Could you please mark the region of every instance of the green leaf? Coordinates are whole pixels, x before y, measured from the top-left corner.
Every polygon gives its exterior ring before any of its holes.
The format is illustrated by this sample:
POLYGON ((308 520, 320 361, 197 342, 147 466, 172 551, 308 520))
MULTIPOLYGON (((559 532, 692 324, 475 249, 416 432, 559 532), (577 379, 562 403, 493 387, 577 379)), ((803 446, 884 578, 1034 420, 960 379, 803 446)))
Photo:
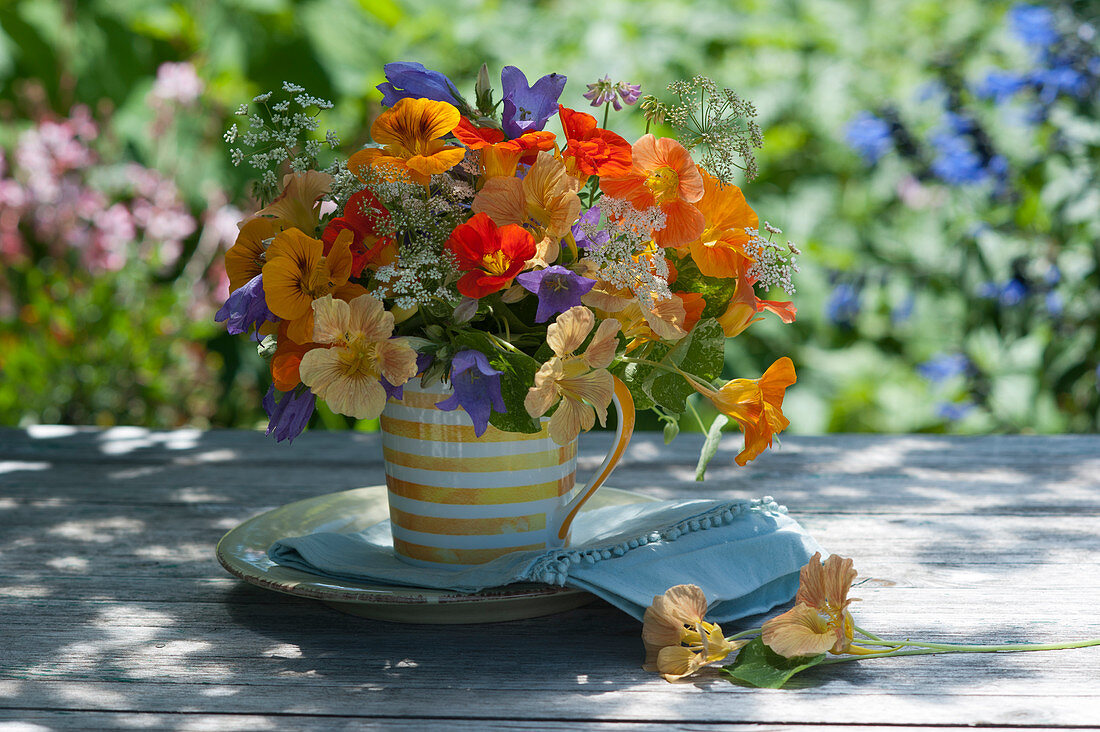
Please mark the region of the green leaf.
POLYGON ((740 682, 760 688, 780 688, 795 674, 819 664, 827 657, 824 653, 813 656, 790 658, 786 658, 774 652, 764 644, 761 638, 757 637, 742 648, 734 662, 722 668, 721 672, 728 680, 740 682))
MULTIPOLYGON (((707 319, 699 322, 692 332, 678 342, 660 362, 671 366, 675 366, 707 382, 719 377, 724 364, 725 334, 720 324, 714 319, 707 319)), ((652 400, 669 411, 679 414, 686 409, 685 401, 695 390, 682 375, 656 369, 651 380, 643 383, 643 389, 652 400)))
POLYGON ((499 349, 485 333, 478 331, 464 331, 455 337, 456 346, 478 350, 487 356, 492 367, 502 371, 501 380, 501 393, 507 412, 492 411, 489 421, 494 427, 503 431, 529 434, 538 432, 541 428, 539 420, 534 419, 527 413, 524 401, 529 389, 533 383, 535 374, 540 364, 532 357, 520 352, 506 351, 499 349))
POLYGON ((729 421, 728 417, 723 414, 719 414, 712 423, 707 433, 706 439, 702 448, 696 470, 696 481, 703 481, 705 477, 705 473, 707 466, 716 453, 720 444, 723 428, 729 421))
POLYGON ((532 384, 539 365, 535 359, 522 353, 499 351, 489 359, 492 366, 503 371, 501 378, 501 392, 506 409, 504 413, 494 411, 490 416, 490 424, 503 431, 525 433, 537 433, 541 428, 540 422, 529 415, 524 404, 525 399, 532 384))
MULTIPOLYGON (((619 377, 629 389, 634 400, 636 412, 652 408, 656 405, 644 388, 644 384, 654 373, 655 367, 643 364, 621 362, 611 369, 612 373, 619 377)), ((672 347, 664 343, 654 342, 647 346, 643 355, 647 360, 659 361, 668 354, 672 347)))

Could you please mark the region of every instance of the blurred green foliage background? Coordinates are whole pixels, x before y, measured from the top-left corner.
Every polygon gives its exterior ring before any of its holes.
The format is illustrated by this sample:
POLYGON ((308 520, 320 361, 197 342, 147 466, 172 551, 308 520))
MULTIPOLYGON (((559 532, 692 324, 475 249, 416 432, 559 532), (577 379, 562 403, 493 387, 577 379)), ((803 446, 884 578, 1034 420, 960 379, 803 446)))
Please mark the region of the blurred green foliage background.
MULTIPOLYGON (((228 293, 220 258, 235 236, 235 221, 256 205, 246 197, 248 170, 231 167, 222 137, 240 103, 289 79, 336 103, 321 124, 339 131, 347 155, 366 141, 386 61, 415 60, 449 75, 469 96, 480 64, 520 66, 531 79, 556 70, 570 77, 562 103, 582 109, 585 84, 607 74, 659 95, 669 81, 702 73, 756 101, 765 135, 758 179, 744 185, 750 204, 803 250, 793 326, 770 318, 728 343, 728 375, 756 376, 779 355, 791 355, 800 374, 785 407, 793 432, 862 431, 1095 431, 1098 425, 1097 365, 1100 361, 1100 145, 1096 3, 1080 2, 1042 8, 990 2, 788 0, 784 2, 709 0, 532 0, 521 2, 450 0, 7 0, 0 10, 0 425, 45 422, 252 427, 267 422, 259 403, 269 381, 252 342, 226 335, 211 317, 228 293)), ((612 116, 611 127, 632 140, 645 128, 640 113, 630 110, 612 116)), ((319 425, 344 426, 345 420, 319 412, 319 425)))

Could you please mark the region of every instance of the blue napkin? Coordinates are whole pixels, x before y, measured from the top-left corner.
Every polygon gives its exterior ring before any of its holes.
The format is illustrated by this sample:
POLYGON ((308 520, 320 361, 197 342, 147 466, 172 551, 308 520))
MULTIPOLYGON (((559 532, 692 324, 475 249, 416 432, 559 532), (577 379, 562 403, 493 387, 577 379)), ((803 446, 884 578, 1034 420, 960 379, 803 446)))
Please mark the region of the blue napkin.
POLYGON ((515 552, 476 567, 452 570, 413 566, 395 558, 388 520, 361 532, 342 534, 324 532, 278 540, 267 553, 276 564, 318 575, 381 584, 414 586, 470 592, 517 582, 545 583, 587 590, 640 620, 655 597, 676 584, 698 584, 710 602, 707 619, 721 623, 761 613, 791 600, 797 591, 799 570, 820 546, 770 498, 730 502, 705 499, 654 502, 604 507, 580 514, 573 524, 573 545, 564 549, 515 552))

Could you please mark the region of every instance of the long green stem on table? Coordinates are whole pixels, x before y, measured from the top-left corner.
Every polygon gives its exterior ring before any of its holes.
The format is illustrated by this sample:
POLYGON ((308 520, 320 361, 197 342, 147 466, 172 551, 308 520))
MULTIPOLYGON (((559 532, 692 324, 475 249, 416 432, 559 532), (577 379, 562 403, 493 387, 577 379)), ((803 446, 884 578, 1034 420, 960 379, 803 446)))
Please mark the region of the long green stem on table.
POLYGON ((874 641, 882 641, 883 639, 876 635, 858 626, 853 625, 854 630, 859 633, 865 637, 870 639, 874 641))
MULTIPOLYGON (((1008 644, 993 646, 944 644, 892 643, 895 647, 900 646, 919 645, 924 647, 907 650, 893 650, 876 653, 848 656, 826 659, 819 665, 825 665, 877 658, 885 658, 905 656, 928 655, 943 653, 985 653, 1041 651, 1061 650, 1095 646, 1100 645, 1100 638, 1090 640, 1070 643, 1050 644, 1008 644)), ((889 643, 883 640, 883 644, 889 643)))
POLYGON ((1068 643, 1036 644, 1012 644, 990 645, 958 644, 933 643, 907 640, 901 641, 875 640, 860 641, 862 645, 870 645, 896 647, 915 647, 937 652, 1003 652, 1043 651, 1080 648, 1100 645, 1100 638, 1086 640, 1068 643))
POLYGON ((747 636, 754 635, 758 634, 762 632, 762 628, 752 628, 726 637, 725 640, 729 641, 733 641, 747 636))

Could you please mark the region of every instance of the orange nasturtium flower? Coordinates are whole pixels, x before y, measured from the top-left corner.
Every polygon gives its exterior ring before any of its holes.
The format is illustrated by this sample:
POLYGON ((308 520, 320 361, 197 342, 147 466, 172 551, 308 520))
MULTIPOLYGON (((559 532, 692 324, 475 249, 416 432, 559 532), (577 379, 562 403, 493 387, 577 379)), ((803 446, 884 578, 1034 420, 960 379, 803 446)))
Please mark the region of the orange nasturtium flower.
POLYGON ((846 607, 853 601, 846 596, 856 575, 852 559, 831 555, 822 566, 820 553, 815 553, 800 573, 800 586, 792 609, 765 622, 762 628, 762 641, 777 653, 788 658, 820 654, 826 652, 864 654, 877 651, 853 645, 853 620, 846 607))
POLYGON ((401 386, 417 374, 416 353, 404 338, 391 338, 395 322, 392 313, 385 311, 382 303, 371 295, 363 294, 347 302, 326 296, 310 303, 314 312, 312 341, 331 348, 314 348, 303 355, 299 369, 302 381, 335 412, 362 419, 376 419, 386 406, 387 394, 380 382, 381 376, 395 386, 401 386))
POLYGON ((678 250, 681 256, 688 251, 702 274, 709 277, 730 278, 738 275, 740 263, 746 256, 744 247, 749 238, 745 228, 758 229, 758 218, 737 186, 730 184, 722 186, 715 178, 699 168, 704 184, 704 195, 695 205, 703 215, 705 222, 705 229, 699 237, 678 250))
POLYGON ((230 282, 230 292, 234 292, 262 272, 263 266, 266 260, 266 241, 275 236, 277 228, 269 218, 251 218, 242 225, 234 245, 225 253, 225 269, 230 282))
POLYGON ((709 399, 719 411, 736 421, 745 435, 745 448, 736 458, 736 463, 741 466, 754 459, 767 448, 771 446, 773 436, 787 427, 789 422, 782 413, 782 405, 786 389, 797 381, 791 358, 783 357, 773 363, 759 379, 733 379, 717 390, 704 387, 692 380, 688 380, 695 389, 709 399))
POLYGON ((539 257, 547 266, 557 260, 561 239, 569 233, 581 210, 581 203, 577 192, 580 186, 578 179, 567 174, 564 164, 550 152, 540 152, 534 164, 522 180, 514 177, 497 177, 489 179, 473 200, 472 207, 473 212, 488 214, 498 226, 513 224, 528 224, 537 239, 544 240, 539 257))
POLYGON ((490 127, 481 128, 476 127, 463 117, 453 131, 454 136, 469 149, 479 151, 481 176, 483 180, 499 177, 514 177, 518 163, 532 164, 539 152, 554 150, 556 137, 552 132, 540 130, 528 132, 513 140, 506 140, 503 131, 490 127))
POLYGON ((466 272, 457 282, 457 288, 462 295, 477 299, 481 298, 510 286, 514 277, 522 271, 527 261, 535 255, 536 245, 532 235, 520 226, 513 224, 498 227, 489 215, 478 212, 466 222, 456 227, 447 242, 447 248, 457 257, 459 269, 466 272))
POLYGON ((582 185, 590 175, 609 176, 620 176, 628 174, 631 169, 631 146, 625 139, 613 132, 598 127, 594 116, 559 105, 559 116, 567 141, 567 148, 561 152, 568 170, 573 175, 581 179, 582 185))
POLYGON ((704 666, 723 660, 732 652, 742 647, 747 641, 727 641, 719 625, 703 620, 708 606, 702 590, 694 585, 676 585, 662 595, 654 597, 653 603, 644 613, 642 637, 646 652, 645 670, 661 672, 668 681, 674 681, 695 672, 704 666))
POLYGON ((290 321, 287 331, 290 338, 301 344, 310 342, 313 328, 313 301, 330 294, 345 301, 366 293, 366 289, 360 285, 348 282, 352 268, 352 255, 349 249, 354 235, 350 230, 340 231, 326 257, 324 243, 292 228, 278 234, 267 252, 267 261, 263 268, 263 284, 268 307, 278 317, 290 321))
POLYGON ((555 404, 562 401, 550 419, 549 434, 556 443, 566 446, 582 432, 591 429, 598 415, 601 426, 606 423, 607 408, 611 401, 614 387, 613 377, 606 368, 614 359, 618 343, 619 321, 610 318, 601 322, 584 354, 574 354, 594 327, 595 317, 585 306, 574 306, 557 317, 547 330, 547 342, 555 355, 540 367, 525 399, 525 407, 529 415, 538 419, 555 404))
POLYGON ((789 301, 771 301, 758 298, 755 289, 755 278, 749 276, 748 271, 754 261, 748 257, 741 255, 734 256, 737 282, 734 293, 722 315, 718 316, 717 320, 722 326, 726 337, 733 337, 740 334, 751 324, 761 319, 758 314, 765 310, 773 312, 779 316, 784 324, 794 322, 798 309, 789 301))
POLYGON ((283 320, 278 323, 277 329, 277 347, 270 364, 270 370, 275 388, 281 392, 288 392, 296 388, 301 381, 299 370, 300 363, 305 353, 315 348, 324 347, 319 344, 311 342, 300 344, 291 339, 287 332, 289 321, 283 320))
POLYGON ((632 150, 633 167, 629 172, 621 176, 600 177, 600 188, 606 195, 627 200, 639 211, 657 206, 666 214, 666 226, 654 233, 654 240, 660 247, 675 247, 682 246, 700 237, 705 229, 704 214, 692 204, 701 199, 704 192, 703 180, 688 151, 678 142, 670 138, 656 138, 651 134, 646 134, 636 142, 632 150))
POLYGON ((405 173, 413 182, 426 186, 430 183, 430 176, 443 173, 461 162, 465 155, 465 149, 459 146, 448 146, 440 139, 454 130, 462 117, 457 109, 448 103, 424 99, 404 98, 382 114, 372 123, 371 134, 374 141, 384 146, 380 148, 367 148, 354 153, 348 161, 348 169, 364 181, 370 181, 372 168, 377 168, 382 178, 393 179, 405 173))

